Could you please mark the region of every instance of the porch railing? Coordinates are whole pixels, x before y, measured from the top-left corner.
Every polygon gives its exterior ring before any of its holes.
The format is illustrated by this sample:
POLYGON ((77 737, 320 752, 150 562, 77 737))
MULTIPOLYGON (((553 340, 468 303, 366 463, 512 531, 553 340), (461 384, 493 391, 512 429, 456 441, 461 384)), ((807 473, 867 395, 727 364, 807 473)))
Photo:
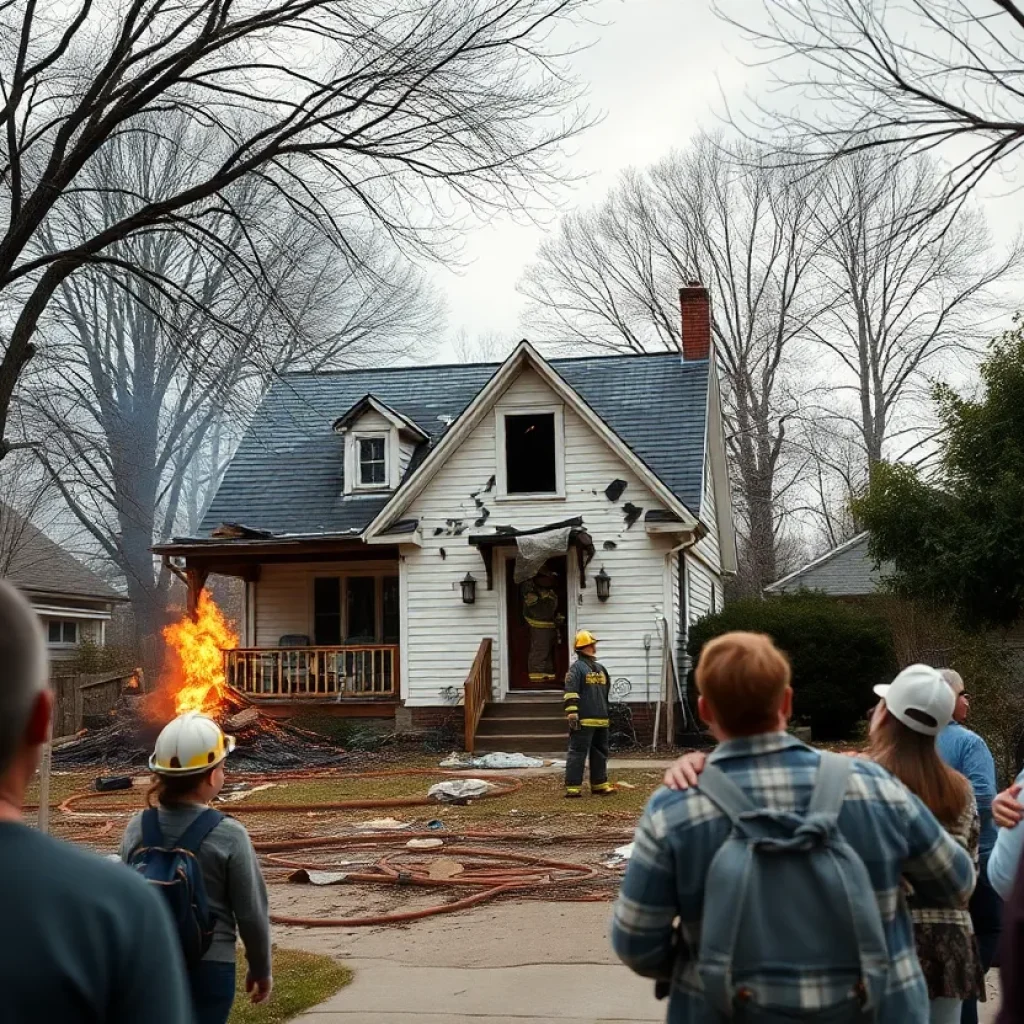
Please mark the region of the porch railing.
POLYGON ((491 638, 484 638, 481 643, 464 685, 465 741, 465 750, 470 753, 475 753, 475 736, 477 727, 487 703, 492 698, 492 650, 493 642, 491 638))
POLYGON ((312 699, 321 698, 352 699, 393 698, 397 696, 399 686, 398 661, 400 648, 396 645, 369 645, 365 646, 231 649, 224 651, 226 679, 229 685, 255 699, 265 698, 312 699))

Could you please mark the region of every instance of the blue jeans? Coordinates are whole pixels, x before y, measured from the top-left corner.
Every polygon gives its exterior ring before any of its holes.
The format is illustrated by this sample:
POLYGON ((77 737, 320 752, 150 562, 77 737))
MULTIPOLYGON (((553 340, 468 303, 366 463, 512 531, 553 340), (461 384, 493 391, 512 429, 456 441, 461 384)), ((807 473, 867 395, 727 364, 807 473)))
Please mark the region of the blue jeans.
POLYGON ((195 1024, 226 1024, 234 1001, 236 981, 236 965, 230 962, 203 960, 189 973, 195 1024))
MULTIPOLYGON (((990 885, 987 875, 987 857, 982 857, 977 884, 970 903, 970 911, 977 939, 983 970, 987 972, 993 966, 1000 939, 1002 910, 1002 900, 990 885)), ((978 1024, 977 1000, 964 1000, 959 1024, 978 1024)))

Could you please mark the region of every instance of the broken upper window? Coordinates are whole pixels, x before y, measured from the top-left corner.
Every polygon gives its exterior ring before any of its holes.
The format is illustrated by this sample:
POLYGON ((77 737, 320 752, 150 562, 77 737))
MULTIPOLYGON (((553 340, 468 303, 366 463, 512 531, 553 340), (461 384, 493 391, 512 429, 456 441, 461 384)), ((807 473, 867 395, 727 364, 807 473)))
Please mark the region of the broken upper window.
POLYGON ((358 442, 359 466, 359 483, 361 487, 382 487, 386 485, 387 478, 386 467, 386 440, 383 436, 382 437, 360 438, 358 442))
POLYGON ((507 494, 552 494, 558 492, 555 416, 552 412, 537 414, 509 415, 504 418, 505 436, 506 490, 507 494))

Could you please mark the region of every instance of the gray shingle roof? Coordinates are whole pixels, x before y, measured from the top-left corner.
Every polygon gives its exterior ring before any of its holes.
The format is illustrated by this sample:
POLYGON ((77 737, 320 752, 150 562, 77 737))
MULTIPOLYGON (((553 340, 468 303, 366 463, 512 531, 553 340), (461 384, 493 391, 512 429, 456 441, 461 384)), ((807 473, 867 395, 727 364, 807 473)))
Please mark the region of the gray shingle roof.
POLYGON ((27 593, 45 595, 89 598, 105 601, 121 601, 125 599, 102 579, 34 526, 7 506, 2 506, 0 510, 4 525, 0 539, 0 575, 27 593))
MULTIPOLYGON (((233 521, 279 534, 361 533, 386 504, 388 496, 343 495, 343 437, 331 431, 334 421, 369 393, 429 432, 431 440, 419 446, 410 468, 411 473, 497 371, 496 364, 365 369, 341 372, 284 375, 271 386, 246 432, 198 531, 205 538, 220 522, 233 521)), ((695 515, 699 511, 702 481, 708 363, 684 363, 678 355, 670 354, 554 360, 549 364, 695 515)))
POLYGON ((813 590, 839 597, 864 596, 876 593, 880 589, 881 578, 890 571, 885 565, 877 569, 868 550, 868 533, 862 533, 793 573, 765 588, 768 593, 791 593, 803 590, 813 590))

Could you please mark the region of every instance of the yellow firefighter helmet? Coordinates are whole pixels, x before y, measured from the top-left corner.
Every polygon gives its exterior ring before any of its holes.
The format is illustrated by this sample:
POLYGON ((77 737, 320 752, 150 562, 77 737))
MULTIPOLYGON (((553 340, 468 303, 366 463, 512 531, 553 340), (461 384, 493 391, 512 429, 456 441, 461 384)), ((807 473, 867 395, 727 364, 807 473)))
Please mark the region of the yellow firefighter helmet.
POLYGON ((597 637, 589 631, 584 629, 579 631, 576 635, 574 645, 576 651, 589 646, 596 645, 599 641, 597 637))

